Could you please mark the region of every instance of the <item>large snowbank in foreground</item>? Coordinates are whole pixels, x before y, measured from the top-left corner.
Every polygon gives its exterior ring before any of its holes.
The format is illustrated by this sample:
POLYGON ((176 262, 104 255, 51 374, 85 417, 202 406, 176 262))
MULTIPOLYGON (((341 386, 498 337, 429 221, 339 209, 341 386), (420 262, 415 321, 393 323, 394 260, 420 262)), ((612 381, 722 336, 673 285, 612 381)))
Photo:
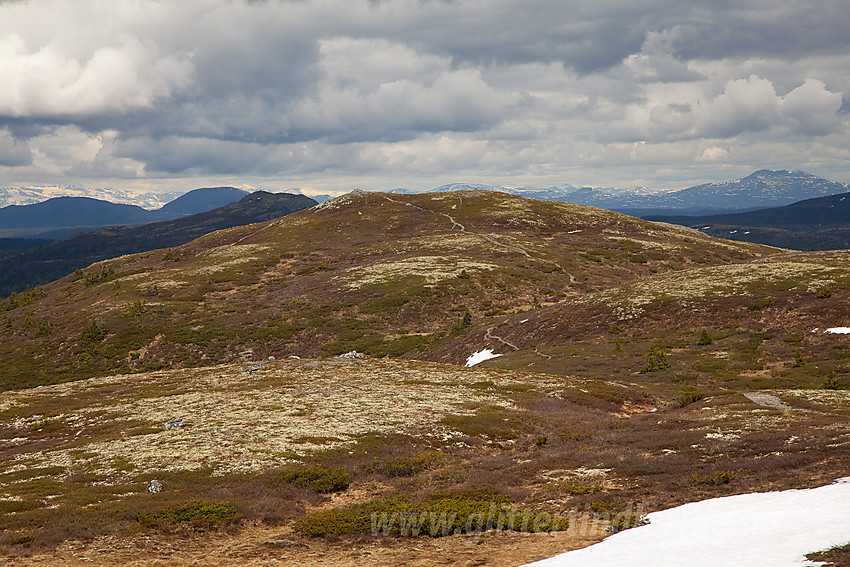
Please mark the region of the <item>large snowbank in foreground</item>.
POLYGON ((792 567, 822 564, 806 561, 805 554, 850 542, 850 476, 833 484, 813 489, 739 495, 697 502, 647 515, 651 524, 618 533, 595 545, 531 564, 536 567, 641 566, 664 567, 749 567, 753 566, 792 567))

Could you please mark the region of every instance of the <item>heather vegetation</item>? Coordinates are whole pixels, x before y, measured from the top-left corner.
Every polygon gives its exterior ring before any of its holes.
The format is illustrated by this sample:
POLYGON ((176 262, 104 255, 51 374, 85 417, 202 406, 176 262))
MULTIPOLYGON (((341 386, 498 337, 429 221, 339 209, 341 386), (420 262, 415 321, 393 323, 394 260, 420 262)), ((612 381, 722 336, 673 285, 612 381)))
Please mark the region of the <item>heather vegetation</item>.
POLYGON ((59 543, 103 538, 227 542, 231 561, 271 560, 282 551, 305 563, 308 553, 331 553, 361 545, 411 549, 436 536, 442 542, 494 532, 517 545, 511 534, 546 532, 553 541, 580 543, 572 529, 595 522, 612 533, 641 523, 641 513, 698 499, 757 490, 814 486, 846 474, 850 431, 848 335, 823 331, 850 324, 849 273, 842 253, 804 254, 723 241, 586 207, 526 200, 502 194, 464 192, 436 195, 356 194, 268 223, 219 231, 188 244, 93 265, 56 283, 15 295, 0 305, 2 388, 0 395, 0 552, 12 556, 59 552, 59 543), (500 355, 470 369, 460 366, 483 348, 500 355))

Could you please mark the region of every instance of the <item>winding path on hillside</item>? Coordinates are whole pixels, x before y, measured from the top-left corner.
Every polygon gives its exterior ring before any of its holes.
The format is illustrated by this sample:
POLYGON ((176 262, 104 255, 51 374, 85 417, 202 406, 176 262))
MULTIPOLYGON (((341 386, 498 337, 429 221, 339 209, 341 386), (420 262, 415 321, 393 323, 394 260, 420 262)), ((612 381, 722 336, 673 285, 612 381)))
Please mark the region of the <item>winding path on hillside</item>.
POLYGON ((534 257, 525 249, 519 246, 504 243, 487 234, 478 233, 467 230, 465 226, 459 222, 450 214, 431 210, 414 204, 409 202, 394 199, 385 194, 381 195, 388 201, 401 205, 408 206, 427 213, 444 217, 452 223, 452 229, 457 228, 460 233, 478 237, 481 238, 495 246, 503 248, 523 255, 531 260, 537 261, 555 266, 563 272, 569 277, 570 283, 576 283, 575 277, 564 269, 560 264, 552 260, 534 257))
POLYGON ((496 335, 492 334, 492 332, 495 326, 491 326, 486 330, 485 337, 486 339, 500 342, 505 345, 519 352, 520 348, 506 340, 496 335))

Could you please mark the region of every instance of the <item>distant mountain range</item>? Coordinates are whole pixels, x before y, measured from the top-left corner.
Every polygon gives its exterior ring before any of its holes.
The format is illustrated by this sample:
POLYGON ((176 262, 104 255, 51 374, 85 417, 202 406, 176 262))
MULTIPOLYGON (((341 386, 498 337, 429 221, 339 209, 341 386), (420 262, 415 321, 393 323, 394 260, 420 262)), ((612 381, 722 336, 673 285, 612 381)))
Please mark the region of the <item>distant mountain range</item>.
MULTIPOLYGON (((98 261, 123 255, 156 249, 177 246, 216 230, 270 220, 316 205, 316 201, 306 196, 258 191, 245 196, 239 201, 208 211, 171 220, 152 223, 141 226, 113 226, 94 231, 78 233, 68 238, 30 249, 0 254, 0 297, 51 281, 98 261)), ((197 193, 182 203, 208 204, 212 201, 197 193)))
POLYGON ((38 203, 56 197, 90 197, 115 203, 136 205, 146 209, 157 209, 180 196, 182 192, 168 192, 164 193, 142 192, 118 188, 102 188, 92 189, 77 185, 65 185, 63 186, 22 187, 10 187, 0 188, 0 207, 12 205, 25 205, 38 203))
POLYGON ((147 210, 137 205, 117 203, 86 197, 56 197, 30 205, 12 205, 0 208, 0 236, 8 238, 20 237, 39 238, 62 238, 83 230, 114 225, 138 225, 159 221, 172 220, 184 216, 205 212, 239 200, 246 196, 247 192, 231 187, 197 188, 154 210, 147 210))
MULTIPOLYGON (((426 192, 440 192, 475 189, 493 190, 536 199, 567 202, 592 206, 639 216, 676 212, 680 214, 711 214, 727 212, 737 212, 785 205, 810 198, 831 195, 850 191, 850 186, 800 171, 774 170, 759 170, 741 179, 698 185, 679 190, 667 191, 654 190, 643 187, 635 187, 627 189, 580 187, 565 185, 540 188, 530 187, 511 187, 456 183, 441 186, 426 192)), ((396 188, 395 193, 409 194, 416 192, 396 188)))
POLYGON ((789 205, 735 214, 700 216, 675 216, 653 215, 644 218, 692 227, 710 235, 735 240, 751 242, 801 250, 850 249, 850 192, 805 200, 789 205))

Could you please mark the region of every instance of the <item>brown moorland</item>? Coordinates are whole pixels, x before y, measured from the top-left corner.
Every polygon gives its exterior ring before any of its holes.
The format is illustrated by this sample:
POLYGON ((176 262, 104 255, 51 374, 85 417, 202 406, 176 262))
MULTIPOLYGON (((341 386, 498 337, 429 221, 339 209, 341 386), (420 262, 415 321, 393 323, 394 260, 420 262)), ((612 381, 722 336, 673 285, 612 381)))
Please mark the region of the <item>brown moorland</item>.
POLYGON ((581 206, 533 201, 497 193, 465 192, 436 195, 353 194, 282 219, 214 233, 184 246, 102 262, 62 280, 5 300, 0 406, 0 551, 12 564, 187 564, 516 565, 598 541, 610 527, 628 527, 641 513, 699 499, 744 492, 816 486, 848 474, 850 443, 847 336, 822 332, 828 327, 848 326, 845 253, 799 253, 709 238, 695 232, 581 206), (372 535, 370 515, 454 513, 475 527, 488 511, 524 513, 529 525, 478 533, 372 535), (470 354, 487 347, 502 355, 470 369, 460 366, 470 354), (352 349, 369 354, 362 358, 336 357, 352 349))

